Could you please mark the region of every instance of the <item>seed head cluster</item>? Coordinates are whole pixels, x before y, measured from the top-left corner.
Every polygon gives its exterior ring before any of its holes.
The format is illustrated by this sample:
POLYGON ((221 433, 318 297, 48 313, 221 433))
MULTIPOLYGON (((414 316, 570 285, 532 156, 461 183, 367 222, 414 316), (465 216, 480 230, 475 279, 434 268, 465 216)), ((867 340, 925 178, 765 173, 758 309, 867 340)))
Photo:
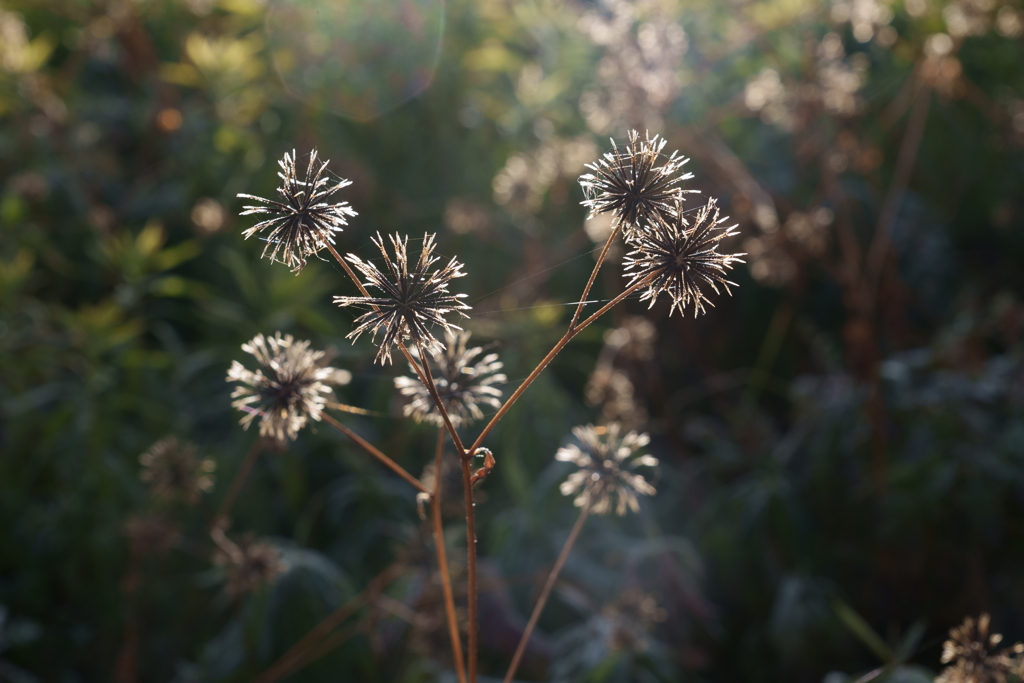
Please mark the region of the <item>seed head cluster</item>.
POLYGON ((631 431, 620 438, 621 427, 615 422, 601 428, 591 425, 575 427, 572 431, 579 443, 566 446, 556 451, 556 460, 575 464, 579 469, 571 474, 560 486, 561 494, 574 497, 574 505, 598 514, 607 514, 614 508, 617 515, 624 515, 628 510, 639 512, 638 495, 654 495, 657 491, 645 478, 633 470, 643 466, 650 467, 657 466, 657 459, 649 455, 638 455, 638 451, 649 443, 649 435, 631 431))
POLYGON ((166 502, 179 501, 186 504, 193 504, 199 501, 202 494, 212 490, 214 481, 213 476, 215 465, 214 460, 197 457, 197 448, 192 444, 180 443, 176 437, 167 437, 157 442, 138 458, 142 466, 139 478, 149 486, 153 497, 166 502))
POLYGON ((996 650, 1002 641, 1002 634, 990 633, 990 616, 983 613, 977 620, 968 616, 961 625, 951 629, 943 647, 941 662, 947 666, 936 679, 936 683, 1007 683, 1012 675, 1017 676, 1012 680, 1018 680, 1024 673, 1024 662, 1021 657, 1024 652, 1024 643, 996 650))
POLYGON ((316 149, 309 154, 309 163, 302 177, 297 173, 295 152, 287 153, 278 163, 282 170, 278 174, 283 184, 277 190, 282 202, 240 193, 237 197, 255 200, 261 204, 244 206, 241 215, 265 215, 269 216, 243 232, 246 239, 255 234, 266 232, 266 245, 261 256, 284 263, 297 272, 305 266, 308 258, 333 242, 333 233, 340 232, 347 223, 347 218, 358 215, 346 202, 333 202, 329 201, 336 192, 352 183, 348 180, 342 179, 335 181, 325 173, 329 161, 319 162, 316 149))
POLYGON ((691 225, 679 206, 675 214, 666 220, 659 219, 649 222, 628 241, 633 250, 624 258, 624 275, 630 278, 629 286, 646 281, 640 301, 649 300, 652 307, 660 294, 665 293, 671 301, 670 316, 676 309, 682 312, 691 304, 695 314, 704 312, 704 304, 713 305, 701 287, 710 287, 717 295, 721 286, 728 294, 736 284, 726 279, 726 273, 736 262, 742 262, 741 254, 723 254, 718 251, 722 239, 736 234, 734 226, 724 227, 725 218, 720 218, 716 200, 712 198, 697 213, 691 225))
POLYGON ((381 334, 376 360, 382 364, 390 363, 392 347, 411 339, 418 348, 434 351, 444 346, 432 335, 431 326, 438 326, 447 333, 462 329, 447 320, 445 316, 454 312, 467 317, 463 311, 471 308, 462 301, 466 294, 451 294, 447 289, 452 280, 465 275, 461 270, 463 265, 453 258, 442 269, 430 270, 440 257, 434 255, 435 234, 425 234, 418 260, 411 270, 408 257, 408 237, 396 233, 390 236, 393 256, 387 250, 379 232, 373 242, 382 254, 384 270, 369 260, 365 261, 351 253, 345 257, 366 279, 364 286, 380 292, 379 296, 336 296, 333 301, 341 307, 354 306, 370 309, 355 320, 356 328, 346 337, 354 340, 368 331, 377 343, 377 334, 381 334))
MULTIPOLYGON (((471 335, 467 332, 454 333, 446 333, 444 348, 430 350, 427 355, 437 391, 454 426, 459 427, 483 418, 483 407, 500 408, 501 391, 496 385, 506 382, 506 376, 499 372, 503 366, 496 353, 483 354, 485 350, 481 347, 466 348, 471 335)), ((413 377, 402 376, 395 378, 395 385, 401 394, 409 399, 403 410, 406 417, 410 417, 417 421, 443 426, 444 422, 429 390, 415 374, 415 368, 410 368, 414 373, 413 377)))
POLYGON ((259 366, 254 372, 234 360, 227 374, 227 381, 239 383, 232 394, 233 407, 246 413, 240 422, 247 430, 256 417, 260 417, 260 435, 280 443, 295 439, 308 420, 319 421, 322 410, 333 393, 332 385, 346 384, 352 378, 349 372, 322 365, 325 352, 309 349, 310 341, 297 341, 291 336, 278 333, 267 339, 261 333, 242 346, 242 350, 254 356, 259 366))
POLYGON ((579 180, 586 198, 582 204, 591 210, 591 217, 603 213, 609 213, 622 224, 624 233, 628 238, 641 224, 660 219, 668 219, 674 216, 686 190, 681 189, 682 182, 693 177, 690 173, 681 173, 681 167, 689 161, 675 152, 666 158, 661 154, 667 141, 656 135, 652 138, 647 134, 642 140, 637 131, 631 130, 624 146, 617 147, 612 139, 613 151, 604 154, 600 160, 587 166, 592 172, 581 176, 579 180))

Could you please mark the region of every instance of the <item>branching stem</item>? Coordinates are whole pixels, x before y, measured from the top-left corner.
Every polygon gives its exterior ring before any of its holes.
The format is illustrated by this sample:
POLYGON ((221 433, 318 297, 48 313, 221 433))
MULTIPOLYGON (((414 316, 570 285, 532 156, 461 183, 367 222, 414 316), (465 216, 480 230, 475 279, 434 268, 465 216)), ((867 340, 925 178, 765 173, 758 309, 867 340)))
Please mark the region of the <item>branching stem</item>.
POLYGON ((350 429, 326 413, 321 413, 323 420, 347 437, 413 486, 420 492, 429 494, 430 492, 420 481, 382 452, 350 429))
POLYGON ((612 244, 617 236, 621 226, 621 220, 617 218, 613 221, 613 228, 599 256, 588 281, 580 298, 569 326, 571 330, 576 324, 581 314, 587 298, 590 292, 598 274, 606 258, 612 244))

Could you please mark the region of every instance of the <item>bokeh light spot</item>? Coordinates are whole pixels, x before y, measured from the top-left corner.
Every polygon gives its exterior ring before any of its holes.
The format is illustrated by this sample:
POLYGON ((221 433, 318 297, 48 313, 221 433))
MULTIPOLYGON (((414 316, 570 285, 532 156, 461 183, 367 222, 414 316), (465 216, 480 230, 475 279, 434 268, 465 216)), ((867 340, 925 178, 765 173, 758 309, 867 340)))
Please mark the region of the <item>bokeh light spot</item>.
POLYGON ((418 95, 430 85, 437 65, 444 27, 444 0, 274 0, 269 6, 266 17, 266 33, 274 64, 287 90, 304 101, 356 120, 370 120, 418 95))

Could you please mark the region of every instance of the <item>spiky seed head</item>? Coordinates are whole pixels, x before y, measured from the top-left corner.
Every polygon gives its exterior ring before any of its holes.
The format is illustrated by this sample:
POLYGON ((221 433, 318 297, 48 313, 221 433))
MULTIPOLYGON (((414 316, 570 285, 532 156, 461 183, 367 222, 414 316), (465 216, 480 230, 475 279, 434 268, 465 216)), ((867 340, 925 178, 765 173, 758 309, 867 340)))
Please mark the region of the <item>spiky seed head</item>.
POLYGON ((345 179, 333 180, 326 172, 329 161, 319 162, 317 150, 313 149, 309 156, 309 163, 301 179, 296 168, 296 155, 294 150, 279 160, 281 185, 277 190, 282 202, 247 194, 238 194, 237 197, 255 200, 261 204, 244 206, 240 215, 265 215, 269 216, 243 232, 246 239, 256 234, 266 232, 266 245, 261 256, 283 263, 297 273, 305 266, 308 258, 334 242, 332 233, 341 232, 348 218, 358 215, 346 202, 329 202, 334 194, 352 183, 345 179))
POLYGON ((943 647, 941 662, 947 666, 936 679, 936 683, 1007 683, 1013 673, 1019 678, 1024 668, 1021 657, 1024 652, 1024 644, 1018 643, 1010 647, 996 649, 1002 641, 1002 634, 990 633, 990 617, 986 612, 977 619, 968 616, 961 625, 951 629, 943 647))
MULTIPOLYGON (((455 333, 446 333, 444 348, 431 350, 427 354, 437 391, 454 426, 459 427, 480 419, 484 416, 482 407, 500 408, 502 391, 494 385, 503 383, 508 379, 500 371, 503 366, 496 353, 483 355, 483 347, 466 348, 471 333, 460 331, 455 333)), ((409 366, 414 376, 410 377, 402 376, 395 378, 395 385, 401 394, 409 399, 403 410, 406 417, 410 417, 417 421, 443 426, 444 422, 430 392, 415 374, 415 369, 409 366)), ((413 352, 422 360, 423 355, 417 350, 413 352)))
POLYGON ((236 545, 229 542, 217 549, 213 557, 214 564, 223 570, 226 581, 226 589, 229 595, 235 598, 243 596, 271 583, 287 569, 287 564, 283 561, 281 551, 266 541, 253 540, 251 536, 245 536, 236 545))
POLYGON ((157 442, 138 458, 142 466, 139 479, 148 484, 153 497, 167 502, 176 501, 191 504, 198 502, 202 494, 212 490, 215 465, 214 460, 197 457, 197 448, 192 444, 180 443, 176 437, 167 437, 157 442))
POLYGON ((260 435, 281 444, 288 440, 294 440, 309 420, 319 421, 322 410, 334 392, 330 385, 346 384, 352 378, 349 372, 322 365, 325 352, 309 349, 310 341, 296 341, 291 335, 276 334, 268 339, 259 333, 241 349, 254 357, 259 365, 255 371, 251 371, 238 361, 233 361, 227 375, 227 381, 239 383, 232 393, 232 406, 245 413, 240 422, 246 430, 256 418, 260 416, 260 435))
POLYGON ((622 225, 624 234, 628 236, 646 222, 673 217, 687 190, 682 189, 681 184, 694 176, 689 173, 681 173, 682 166, 690 161, 674 152, 668 157, 661 155, 667 141, 657 135, 652 138, 647 133, 642 140, 636 130, 630 130, 625 145, 618 147, 612 139, 613 150, 594 163, 586 166, 593 172, 582 175, 579 180, 586 197, 582 204, 590 209, 590 218, 602 213, 611 213, 622 225))
POLYGON ((385 266, 383 270, 371 261, 365 261, 351 253, 345 257, 366 279, 364 287, 379 291, 380 296, 336 296, 333 301, 341 307, 356 306, 370 309, 355 320, 356 328, 346 337, 354 340, 368 331, 377 345, 377 334, 381 334, 376 360, 382 364, 391 363, 391 348, 407 340, 412 340, 418 348, 435 352, 444 346, 432 335, 431 326, 438 326, 447 333, 462 329, 447 320, 445 316, 454 312, 468 318, 463 311, 471 309, 462 301, 467 295, 450 293, 447 288, 453 279, 464 276, 463 265, 453 257, 444 268, 430 270, 440 257, 434 256, 435 234, 425 234, 418 260, 411 271, 407 251, 409 237, 394 233, 390 238, 394 257, 387 250, 379 232, 373 242, 381 252, 385 266))
POLYGON ((575 464, 579 469, 571 473, 559 489, 564 496, 575 496, 573 504, 597 514, 606 514, 614 508, 617 515, 624 515, 628 510, 639 512, 638 495, 654 495, 657 490, 642 476, 634 471, 639 467, 653 467, 658 465, 657 459, 649 455, 639 455, 638 451, 649 443, 649 435, 631 431, 620 437, 621 427, 616 422, 602 427, 591 425, 574 427, 573 433, 579 443, 568 445, 558 450, 555 456, 557 460, 575 464))
POLYGON ((704 312, 704 303, 712 305, 703 288, 709 287, 718 295, 720 286, 731 295, 730 287, 737 284, 726 279, 726 274, 745 254, 723 254, 718 251, 721 242, 724 238, 735 235, 735 226, 724 227, 727 217, 720 218, 715 198, 711 198, 697 213, 691 226, 680 208, 669 220, 656 220, 645 224, 644 229, 635 232, 629 243, 633 250, 624 259, 624 275, 630 278, 629 287, 650 277, 639 300, 649 300, 651 308, 660 294, 665 292, 671 301, 670 315, 676 310, 683 312, 688 305, 693 306, 695 316, 704 312))

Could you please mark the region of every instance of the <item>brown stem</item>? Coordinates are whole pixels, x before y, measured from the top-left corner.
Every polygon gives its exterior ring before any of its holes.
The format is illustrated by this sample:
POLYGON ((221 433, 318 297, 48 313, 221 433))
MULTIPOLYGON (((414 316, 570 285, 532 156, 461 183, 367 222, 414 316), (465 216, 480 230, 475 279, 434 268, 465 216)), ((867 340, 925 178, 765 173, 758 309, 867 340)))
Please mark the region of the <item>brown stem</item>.
POLYGON ((477 665, 477 571, 476 562, 477 558, 476 547, 477 541, 475 523, 475 505, 473 493, 472 475, 470 470, 472 457, 467 457, 463 452, 461 463, 463 477, 467 535, 467 584, 468 598, 467 602, 468 622, 467 626, 468 670, 468 677, 469 683, 476 683, 477 665))
POLYGON ((439 429, 435 457, 435 481, 431 504, 434 537, 446 615, 451 643, 454 663, 459 683, 465 683, 466 679, 465 666, 455 607, 445 543, 441 511, 442 473, 445 433, 445 429, 439 429))
POLYGON ((642 280, 633 284, 592 315, 574 327, 570 328, 541 361, 492 418, 473 443, 468 452, 475 453, 486 437, 512 406, 547 366, 569 342, 575 336, 609 310, 633 293, 650 282, 658 273, 652 273, 642 280))
POLYGON ((322 620, 263 673, 255 679, 252 683, 273 683, 283 677, 297 671, 315 658, 310 656, 315 650, 333 630, 366 604, 370 602, 403 573, 405 567, 403 563, 397 562, 387 568, 370 582, 363 592, 342 605, 322 620))
POLYGON ((580 298, 579 302, 569 325, 569 329, 573 328, 577 322, 582 312, 586 300, 614 240, 618 233, 622 223, 619 219, 615 219, 613 223, 613 228, 599 256, 585 288, 580 298))
POLYGON ((251 446, 229 487, 228 491, 221 503, 211 525, 211 528, 223 525, 238 496, 247 480, 249 474, 265 444, 264 437, 259 437, 251 446))
POLYGON ((457 450, 463 455, 463 459, 471 456, 465 451, 465 447, 438 392, 430 369, 425 350, 421 348, 421 353, 423 360, 421 364, 423 375, 421 378, 424 384, 428 389, 433 399, 457 450))
POLYGON ((516 672, 534 629, 544 608, 556 581, 589 514, 589 508, 583 507, 549 575, 519 642, 511 663, 504 679, 504 683, 510 683, 516 672))
POLYGON ((320 413, 323 420, 346 436, 370 454, 421 492, 429 494, 430 492, 423 484, 390 458, 353 431, 326 413, 320 413))

